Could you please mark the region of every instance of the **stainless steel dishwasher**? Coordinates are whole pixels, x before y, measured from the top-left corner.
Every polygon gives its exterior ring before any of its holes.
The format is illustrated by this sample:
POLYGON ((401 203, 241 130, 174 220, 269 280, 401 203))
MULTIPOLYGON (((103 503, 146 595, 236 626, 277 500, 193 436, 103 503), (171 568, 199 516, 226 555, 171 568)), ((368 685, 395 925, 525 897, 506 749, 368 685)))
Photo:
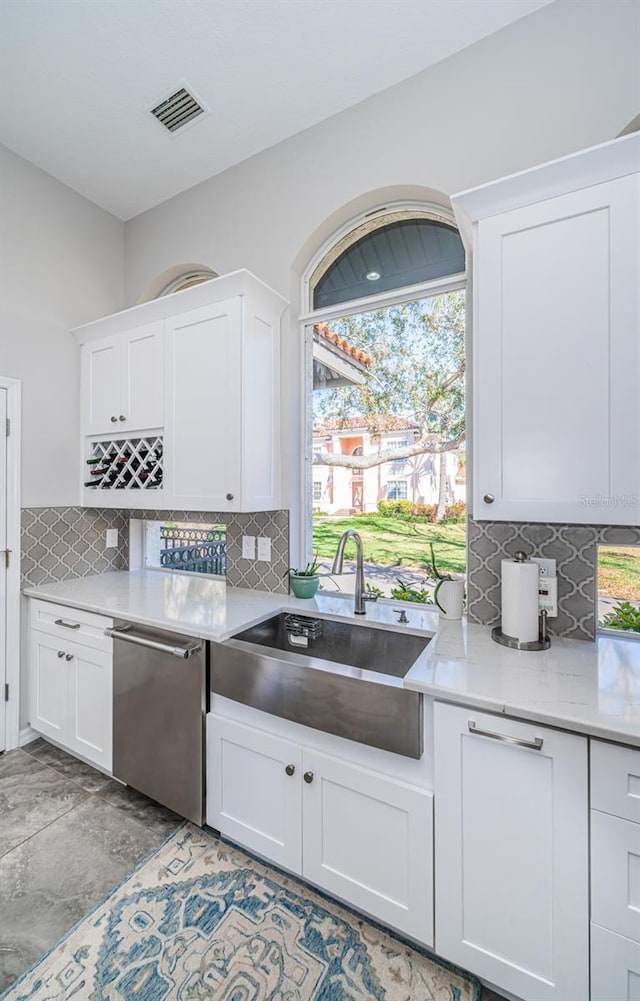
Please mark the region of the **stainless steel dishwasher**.
POLYGON ((204 764, 207 699, 207 643, 186 636, 122 622, 118 622, 105 632, 114 639, 113 710, 113 776, 200 826, 204 819, 204 764))

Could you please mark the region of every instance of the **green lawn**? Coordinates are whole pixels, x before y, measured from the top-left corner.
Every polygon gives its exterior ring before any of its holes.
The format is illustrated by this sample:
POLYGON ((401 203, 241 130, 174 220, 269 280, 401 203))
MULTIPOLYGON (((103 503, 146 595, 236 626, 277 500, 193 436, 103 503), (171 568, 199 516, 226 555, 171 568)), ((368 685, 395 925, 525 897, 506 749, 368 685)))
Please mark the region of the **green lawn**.
POLYGON ((610 595, 621 599, 640 601, 640 547, 607 547, 601 546, 598 552, 598 592, 602 595, 610 595))
MULTIPOLYGON (((391 566, 425 570, 430 559, 429 543, 433 541, 439 570, 462 574, 466 569, 466 526, 465 521, 433 524, 418 519, 414 521, 372 513, 337 519, 314 519, 313 533, 314 549, 320 557, 334 557, 341 534, 349 528, 355 529, 362 537, 365 561, 391 566)), ((350 546, 346 555, 352 555, 350 546)))

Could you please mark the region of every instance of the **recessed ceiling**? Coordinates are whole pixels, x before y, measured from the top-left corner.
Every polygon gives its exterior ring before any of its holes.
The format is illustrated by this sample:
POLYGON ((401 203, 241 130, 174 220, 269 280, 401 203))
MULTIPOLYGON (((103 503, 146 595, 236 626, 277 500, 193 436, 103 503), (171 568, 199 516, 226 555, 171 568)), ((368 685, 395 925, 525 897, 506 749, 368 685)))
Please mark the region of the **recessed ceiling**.
POLYGON ((129 218, 268 147, 400 81, 551 2, 545 0, 203 0, 2 0, 0 7, 0 142, 124 220, 129 218), (173 134, 160 127, 150 110, 184 86, 207 111, 173 134))

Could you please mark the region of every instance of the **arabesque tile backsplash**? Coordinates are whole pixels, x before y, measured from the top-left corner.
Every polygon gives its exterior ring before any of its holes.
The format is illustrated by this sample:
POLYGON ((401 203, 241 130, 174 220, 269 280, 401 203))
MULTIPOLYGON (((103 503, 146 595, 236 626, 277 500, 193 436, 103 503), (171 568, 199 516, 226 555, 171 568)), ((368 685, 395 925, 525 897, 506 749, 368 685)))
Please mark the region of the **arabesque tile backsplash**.
MULTIPOLYGON (((61 508, 30 508, 22 510, 22 582, 34 585, 127 568, 129 564, 128 531, 130 518, 222 523, 227 526, 227 580, 231 586, 253 587, 280 593, 287 593, 286 571, 289 564, 289 516, 285 510, 244 514, 209 512, 112 510, 65 507, 61 508), (269 536, 272 540, 272 561, 268 563, 243 560, 241 554, 242 534, 269 536), (104 535, 106 528, 116 528, 119 534, 119 547, 104 551, 104 535)), ((597 623, 597 544, 620 545, 640 545, 640 528, 584 525, 481 522, 469 519, 467 607, 470 621, 490 626, 499 622, 501 560, 522 549, 529 555, 545 556, 557 560, 559 615, 548 623, 551 634, 586 640, 594 639, 597 623)))
POLYGON ((557 560, 558 591, 558 617, 549 619, 549 633, 576 639, 593 640, 597 625, 597 545, 629 546, 640 545, 640 528, 607 526, 527 523, 481 522, 470 519, 468 525, 468 562, 467 607, 469 620, 486 625, 498 625, 500 618, 501 559, 512 557, 520 549, 530 556, 553 558, 557 560))
POLYGON ((227 527, 227 581, 231 586, 252 587, 283 593, 287 592, 286 571, 289 565, 289 525, 288 512, 283 510, 242 514, 210 512, 103 509, 74 507, 23 508, 21 525, 22 543, 21 571, 23 584, 36 585, 115 570, 127 569, 129 565, 129 519, 222 523, 227 527), (272 539, 272 562, 243 560, 241 556, 241 537, 245 534, 256 536, 265 535, 272 539), (105 531, 109 528, 118 529, 119 547, 104 550, 105 531))

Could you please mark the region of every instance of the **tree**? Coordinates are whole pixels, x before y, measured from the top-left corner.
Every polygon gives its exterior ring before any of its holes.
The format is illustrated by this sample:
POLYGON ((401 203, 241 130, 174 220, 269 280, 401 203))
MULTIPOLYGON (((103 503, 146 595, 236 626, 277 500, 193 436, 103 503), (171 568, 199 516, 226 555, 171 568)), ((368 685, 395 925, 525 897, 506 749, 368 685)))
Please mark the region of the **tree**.
POLYGON ((362 469, 369 468, 397 459, 429 454, 440 454, 440 487, 438 518, 444 515, 446 482, 446 453, 459 448, 465 439, 464 381, 465 366, 464 345, 465 317, 465 298, 462 290, 366 313, 359 314, 332 322, 331 329, 371 356, 371 363, 363 385, 316 391, 314 395, 314 422, 333 421, 339 422, 355 417, 376 418, 384 430, 384 415, 406 418, 416 429, 416 439, 406 446, 394 449, 384 449, 369 455, 354 456, 323 452, 314 456, 314 464, 362 469))

